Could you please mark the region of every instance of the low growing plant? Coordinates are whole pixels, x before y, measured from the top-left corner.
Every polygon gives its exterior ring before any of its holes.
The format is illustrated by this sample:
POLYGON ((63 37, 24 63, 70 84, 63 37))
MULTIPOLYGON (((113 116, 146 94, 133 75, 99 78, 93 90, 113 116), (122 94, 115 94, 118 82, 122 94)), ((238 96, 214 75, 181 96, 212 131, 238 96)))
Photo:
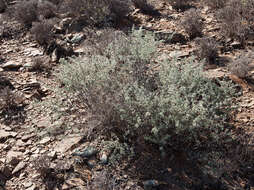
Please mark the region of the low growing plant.
POLYGON ((34 22, 31 29, 31 33, 36 41, 38 42, 38 44, 44 47, 47 47, 53 39, 53 25, 49 22, 46 20, 45 20, 41 22, 34 22))
POLYGON ((249 73, 251 69, 250 64, 252 62, 253 58, 248 54, 242 54, 237 58, 229 65, 229 69, 231 73, 241 78, 245 78, 249 76, 249 73))
POLYGON ((197 40, 196 38, 196 43, 197 43, 199 47, 198 52, 198 57, 202 59, 205 59, 207 63, 211 64, 215 63, 216 59, 218 56, 218 46, 216 42, 213 38, 198 38, 197 40))
POLYGON ((179 10, 183 10, 187 9, 190 5, 189 3, 194 0, 165 0, 168 1, 172 5, 174 9, 179 10))
POLYGON ((187 34, 188 34, 191 39, 202 36, 203 24, 202 18, 198 10, 194 9, 190 9, 190 10, 186 12, 184 16, 182 21, 181 22, 182 26, 187 34))
POLYGON ((196 63, 193 59, 184 59, 177 62, 177 59, 160 62, 160 68, 156 71, 152 69, 155 64, 154 60, 157 55, 157 46, 158 42, 154 40, 154 34, 146 33, 141 29, 139 30, 133 30, 130 36, 113 41, 105 51, 103 55, 94 55, 84 58, 73 58, 63 61, 60 71, 59 78, 70 95, 73 94, 80 99, 80 101, 101 123, 101 127, 98 131, 104 134, 108 134, 115 133, 121 141, 132 143, 139 137, 156 144, 162 151, 167 148, 175 148, 180 150, 188 148, 193 149, 198 147, 211 146, 225 139, 224 128, 225 124, 229 118, 234 90, 231 83, 223 81, 212 81, 204 76, 201 64, 196 63))

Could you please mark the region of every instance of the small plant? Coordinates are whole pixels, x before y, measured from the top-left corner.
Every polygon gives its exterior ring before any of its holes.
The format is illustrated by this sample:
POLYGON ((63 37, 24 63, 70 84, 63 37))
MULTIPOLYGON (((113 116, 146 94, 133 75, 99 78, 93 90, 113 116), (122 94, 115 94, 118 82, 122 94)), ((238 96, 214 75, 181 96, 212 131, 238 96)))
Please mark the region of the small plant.
POLYGON ((183 10, 187 9, 190 5, 188 4, 193 0, 166 0, 171 3, 174 9, 179 10, 183 10))
POLYGON ((61 6, 62 12, 68 12, 74 17, 82 18, 86 24, 91 25, 105 25, 111 20, 116 21, 128 15, 131 11, 131 6, 130 1, 118 0, 75 0, 71 1, 67 1, 63 2, 61 6))
POLYGON ((47 47, 53 39, 53 33, 52 28, 53 30, 53 25, 49 22, 46 20, 45 20, 41 22, 34 22, 31 29, 31 34, 32 34, 34 38, 38 43, 39 44, 44 47, 47 47))
POLYGON ((201 17, 199 12, 195 9, 191 9, 187 12, 186 12, 182 21, 181 24, 183 27, 185 31, 189 36, 192 39, 196 37, 198 37, 202 36, 203 24, 202 17, 201 17))
POLYGON ((33 59, 31 64, 31 68, 30 66, 29 71, 43 71, 43 70, 48 68, 46 64, 46 60, 42 57, 37 57, 33 59))
POLYGON ((98 130, 110 138, 111 133, 115 133, 121 141, 132 142, 139 137, 156 144, 162 152, 167 148, 172 148, 180 150, 188 148, 209 146, 214 143, 220 143, 225 139, 227 134, 224 135, 224 126, 228 119, 230 114, 232 101, 235 91, 231 83, 223 81, 212 81, 204 76, 201 64, 197 64, 193 59, 176 60, 167 60, 160 62, 160 68, 157 72, 152 69, 155 63, 153 58, 157 57, 157 46, 158 42, 154 40, 154 34, 145 34, 141 28, 140 30, 133 30, 130 36, 112 42, 102 55, 92 55, 86 59, 78 58, 70 59, 62 62, 59 77, 69 95, 74 95, 80 99, 79 103, 83 103, 100 123, 98 130))
POLYGON ((0 13, 2 13, 6 10, 7 6, 5 1, 4 0, 0 0, 0 13))
POLYGON ((11 123, 13 120, 18 121, 23 121, 23 119, 24 119, 22 114, 23 102, 24 100, 22 96, 17 93, 12 91, 9 87, 6 87, 0 90, 0 115, 2 119, 3 117, 4 122, 9 123, 11 123))
POLYGON ((231 0, 223 9, 219 10, 218 14, 217 15, 218 19, 222 22, 221 27, 221 31, 223 36, 237 40, 244 46, 251 32, 252 23, 253 15, 253 9, 254 11, 253 5, 251 5, 247 0, 245 4, 244 1, 231 0))
POLYGON ((229 69, 231 73, 241 78, 245 78, 248 77, 249 73, 251 69, 250 64, 251 63, 253 58, 252 58, 247 54, 243 54, 241 55, 237 58, 229 65, 229 69))
POLYGON ((139 8, 139 9, 145 13, 147 13, 147 14, 155 12, 155 7, 147 0, 132 0, 133 4, 134 2, 135 7, 139 8))
POLYGON ((45 1, 39 1, 38 4, 38 14, 43 16, 44 19, 47 19, 52 18, 56 16, 57 9, 56 5, 55 5, 52 3, 48 1, 44 0, 45 1))
POLYGON ((88 189, 89 190, 93 190, 97 189, 104 190, 120 190, 120 188, 116 183, 116 181, 112 175, 111 177, 107 171, 97 171, 99 172, 95 172, 93 176, 92 182, 88 183, 87 187, 88 189))
POLYGON ((34 22, 38 20, 37 10, 38 12, 37 5, 37 0, 29 0, 27 1, 23 0, 16 5, 15 10, 15 18, 26 27, 28 27, 28 28, 32 26, 32 22, 34 22))
POLYGON ((224 7, 225 7, 225 6, 228 1, 229 0, 205 0, 205 3, 210 7, 213 9, 220 9, 224 7))
POLYGON ((212 64, 216 62, 216 58, 218 57, 218 46, 216 42, 213 38, 200 38, 196 39, 196 42, 199 46, 198 53, 198 57, 202 59, 205 59, 207 63, 212 64))
POLYGON ((44 179, 50 176, 52 172, 52 169, 50 167, 51 160, 50 159, 47 155, 43 155, 33 161, 33 166, 43 179, 44 179))

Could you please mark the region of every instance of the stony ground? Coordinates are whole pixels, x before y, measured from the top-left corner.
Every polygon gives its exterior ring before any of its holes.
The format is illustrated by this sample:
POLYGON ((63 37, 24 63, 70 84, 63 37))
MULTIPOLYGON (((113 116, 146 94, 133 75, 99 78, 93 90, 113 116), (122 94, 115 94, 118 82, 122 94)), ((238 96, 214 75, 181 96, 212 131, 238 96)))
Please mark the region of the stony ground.
MULTIPOLYGON (((12 86, 14 92, 18 94, 20 98, 21 111, 9 118, 2 118, 0 128, 0 189, 12 190, 61 189, 88 189, 88 183, 95 178, 103 181, 108 180, 105 176, 100 176, 99 172, 109 167, 107 163, 108 155, 101 149, 101 145, 97 142, 91 142, 82 135, 78 126, 86 127, 86 121, 80 121, 75 114, 67 116, 60 115, 49 109, 48 102, 56 98, 54 89, 60 86, 55 76, 58 64, 53 57, 45 56, 43 51, 30 37, 28 33, 23 32, 17 33, 14 29, 9 37, 3 37, 0 42, 1 84, 12 86), (51 69, 38 72, 29 70, 34 58, 44 56, 47 63, 51 69), (38 168, 47 168, 47 163, 49 168, 54 169, 55 174, 45 179, 42 178, 38 168)), ((155 31, 157 36, 162 39, 176 31, 173 37, 177 43, 165 43, 159 48, 164 57, 178 55, 182 57, 192 55, 196 48, 195 42, 184 40, 186 35, 177 22, 182 17, 182 13, 175 12, 170 5, 160 2, 156 7, 162 15, 158 16, 151 16, 143 14, 136 9, 131 16, 141 24, 145 29, 155 31)), ((254 116, 254 72, 248 81, 240 79, 227 71, 227 63, 223 66, 212 66, 206 71, 209 77, 215 78, 227 76, 241 87, 242 95, 238 99, 240 105, 233 121, 234 126, 245 130, 249 134, 253 134, 254 116)), ((128 164, 123 163, 113 173, 117 181, 122 184, 122 189, 142 189, 155 181, 147 181, 150 174, 141 181, 137 174, 126 171, 128 164)), ((206 36, 214 36, 219 40, 223 38, 216 32, 218 25, 213 18, 213 13, 205 6, 196 4, 202 11, 202 16, 206 23, 204 32, 206 36)), ((224 51, 220 56, 221 60, 227 59, 230 63, 241 51, 252 51, 254 42, 250 40, 248 46, 245 50, 239 49, 237 42, 230 42, 226 44, 228 51, 224 51)), ((182 180, 186 185, 191 180, 187 173, 169 167, 165 169, 168 176, 182 180)), ((154 185, 159 189, 186 189, 173 180, 166 180, 154 185)), ((244 178, 237 178, 229 182, 232 188, 243 189, 247 187, 254 189, 249 181, 244 178)), ((84 45, 75 45, 74 50, 80 54, 84 51, 84 45)), ((72 33, 71 37, 83 36, 82 33, 72 33)), ((140 165, 140 170, 148 170, 152 169, 144 164, 144 169, 140 165)), ((14 20, 10 25, 19 26, 14 20)), ((148 155, 148 160, 153 155, 148 155)), ((145 172, 140 172, 143 177, 145 172)), ((93 187, 100 190, 99 186, 93 187)), ((252 141, 248 142, 253 145, 252 141)))

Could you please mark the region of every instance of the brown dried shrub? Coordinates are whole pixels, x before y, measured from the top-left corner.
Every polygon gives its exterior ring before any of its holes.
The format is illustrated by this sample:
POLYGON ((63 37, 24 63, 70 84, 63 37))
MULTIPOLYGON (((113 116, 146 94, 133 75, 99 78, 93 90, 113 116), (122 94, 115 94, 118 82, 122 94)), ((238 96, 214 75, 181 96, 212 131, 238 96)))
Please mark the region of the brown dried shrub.
POLYGON ((182 21, 181 22, 182 26, 187 34, 188 34, 191 39, 202 36, 203 24, 202 18, 198 10, 194 9, 190 9, 190 10, 186 12, 184 16, 182 21))
POLYGON ((224 8, 218 11, 217 16, 218 20, 221 21, 221 32, 223 36, 237 40, 244 46, 246 45, 246 42, 253 31, 253 26, 254 6, 254 2, 250 1, 244 1, 230 0, 224 8))
POLYGON ((34 38, 38 43, 44 47, 46 47, 53 39, 53 33, 52 28, 53 30, 53 26, 49 21, 45 20, 41 22, 37 22, 33 23, 33 25, 31 29, 31 33, 34 37, 34 38))
POLYGON ((32 22, 34 22, 38 20, 38 16, 37 11, 38 11, 37 6, 37 0, 30 0, 26 1, 24 0, 20 2, 15 6, 15 11, 14 15, 16 19, 26 27, 28 27, 28 28, 32 26, 32 22))
POLYGON ((83 17, 84 22, 85 22, 89 25, 97 25, 103 23, 109 22, 110 20, 117 21, 128 15, 131 11, 131 4, 129 0, 125 1, 126 0, 75 0, 69 1, 67 0, 62 3, 61 8, 61 12, 68 12, 71 16, 76 17, 83 17))
POLYGON ((6 10, 7 6, 4 0, 0 0, 0 13, 2 13, 6 10))
POLYGON ((39 1, 38 6, 38 11, 39 15, 41 15, 44 17, 42 18, 48 19, 56 16, 57 9, 56 5, 55 5, 52 3, 48 1, 44 1, 46 0, 42 1, 39 1))
POLYGON ((216 59, 218 56, 218 46, 216 42, 213 38, 209 38, 205 37, 206 38, 200 38, 196 39, 196 43, 197 43, 199 47, 198 52, 198 57, 202 59, 204 59, 210 64, 215 63, 216 59))
POLYGON ((147 0, 132 0, 133 4, 134 2, 135 7, 139 8, 142 12, 147 13, 153 13, 155 10, 155 8, 151 2, 147 0))
POLYGON ((87 187, 88 189, 89 190, 93 190, 97 189, 104 190, 120 190, 120 188, 116 183, 116 179, 115 181, 114 177, 110 176, 108 172, 106 171, 97 171, 99 172, 95 172, 93 178, 92 182, 88 183, 87 187))
POLYGON ((249 73, 251 69, 250 63, 252 62, 253 58, 254 57, 250 54, 245 54, 243 53, 237 58, 229 65, 229 69, 231 73, 241 78, 245 78, 249 76, 249 73))
POLYGON ((47 155, 43 155, 41 156, 33 161, 33 166, 43 179, 44 178, 45 178, 51 175, 52 171, 52 169, 50 167, 51 160, 50 159, 47 155))
POLYGON ((225 7, 225 6, 228 1, 229 0, 205 0, 205 3, 210 7, 213 9, 219 9, 225 7))
POLYGON ((190 7, 189 3, 194 0, 167 0, 168 2, 172 4, 173 8, 177 10, 184 10, 188 8, 189 7, 190 7))
POLYGON ((0 90, 0 116, 6 124, 9 124, 14 121, 16 122, 20 122, 24 121, 23 108, 23 104, 24 98, 16 92, 13 92, 8 86, 0 90))

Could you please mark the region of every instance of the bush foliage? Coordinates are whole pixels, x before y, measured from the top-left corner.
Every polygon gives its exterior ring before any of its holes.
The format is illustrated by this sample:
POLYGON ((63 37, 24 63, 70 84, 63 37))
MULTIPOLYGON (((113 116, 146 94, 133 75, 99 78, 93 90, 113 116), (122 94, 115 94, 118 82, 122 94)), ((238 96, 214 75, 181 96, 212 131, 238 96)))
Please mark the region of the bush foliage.
POLYGON ((206 38, 200 38, 196 39, 196 42, 199 46, 198 53, 198 57, 202 59, 205 59, 207 63, 212 64, 216 62, 216 58, 218 57, 218 45, 214 39, 212 38, 204 37, 206 38))
POLYGON ((189 36, 192 39, 196 37, 198 37, 202 36, 203 24, 202 18, 199 11, 193 8, 186 12, 181 23, 185 31, 189 36))
POLYGON ((108 133, 115 132, 122 139, 128 142, 132 141, 138 137, 142 137, 147 140, 156 144, 163 150, 165 147, 184 148, 193 148, 206 145, 210 145, 224 138, 224 125, 228 118, 228 115, 231 108, 232 98, 234 91, 230 83, 222 81, 212 81, 204 76, 201 64, 197 64, 193 59, 185 59, 180 61, 174 60, 166 60, 160 63, 160 69, 156 71, 152 69, 155 63, 154 59, 156 56, 158 42, 154 40, 154 34, 146 33, 142 29, 134 31, 128 36, 123 36, 114 40, 105 51, 103 55, 94 55, 84 58, 73 58, 63 61, 59 77, 65 88, 71 94, 75 94, 86 107, 90 111, 101 121, 102 127, 100 131, 108 133))

